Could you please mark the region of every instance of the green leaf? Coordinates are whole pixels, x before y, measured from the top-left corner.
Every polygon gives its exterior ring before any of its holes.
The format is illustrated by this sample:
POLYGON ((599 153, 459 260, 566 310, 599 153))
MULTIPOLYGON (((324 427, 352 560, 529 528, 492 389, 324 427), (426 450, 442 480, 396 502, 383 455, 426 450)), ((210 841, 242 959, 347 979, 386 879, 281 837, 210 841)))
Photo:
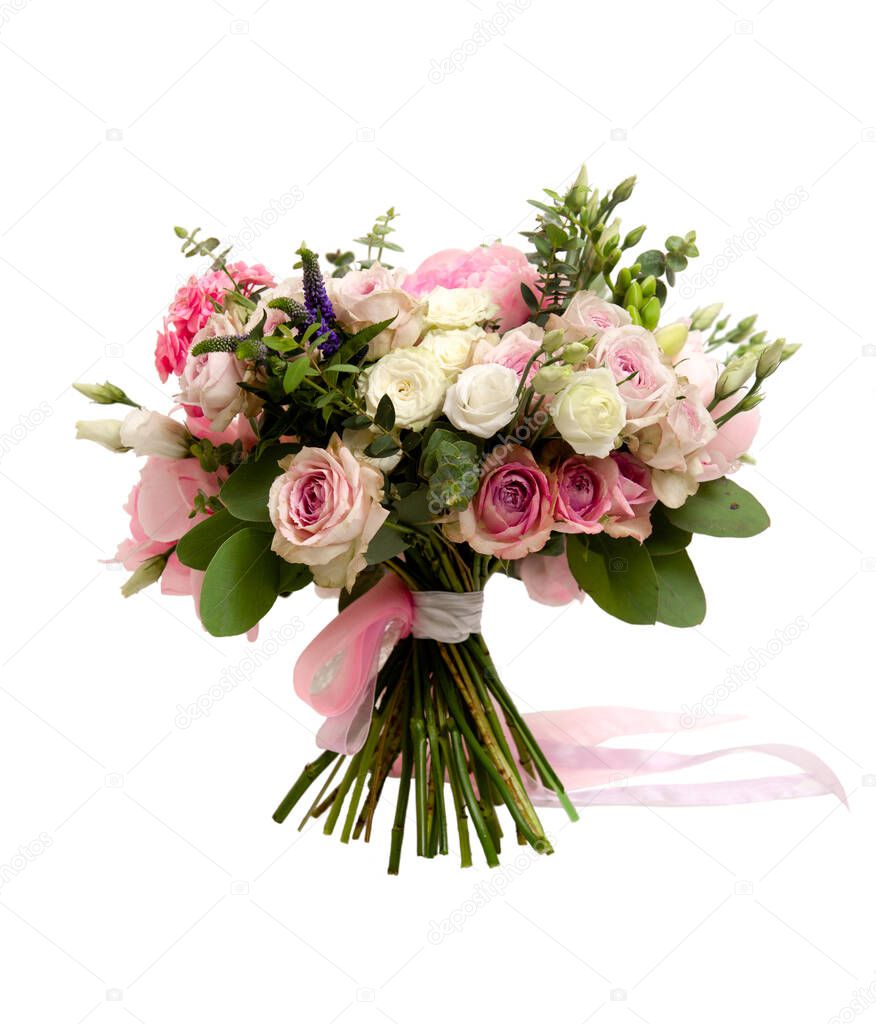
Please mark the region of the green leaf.
POLYGON ((263 338, 262 341, 266 347, 276 352, 285 353, 296 349, 300 349, 300 345, 297 339, 285 336, 263 338))
POLYGON ((271 551, 271 534, 257 528, 246 528, 235 533, 224 542, 211 561, 204 577, 200 601, 200 616, 205 629, 214 636, 230 636, 245 633, 269 611, 277 596, 281 560, 271 551))
POLYGON ((652 510, 651 514, 652 532, 645 542, 646 547, 652 556, 672 555, 688 546, 692 538, 692 534, 675 526, 668 520, 663 506, 657 503, 652 510))
POLYGON ((377 406, 374 416, 374 423, 379 427, 387 431, 392 430, 395 424, 396 414, 394 406, 391 398, 388 394, 384 394, 381 398, 377 406))
POLYGON ((399 521, 408 524, 422 524, 431 521, 434 517, 429 505, 428 487, 423 486, 397 501, 394 506, 399 521))
POLYGON ((310 367, 310 362, 304 355, 289 362, 284 374, 283 381, 283 388, 286 393, 290 394, 298 388, 305 378, 310 367))
POLYGON ((569 535, 567 542, 567 558, 571 572, 581 588, 606 612, 624 621, 635 624, 652 624, 657 620, 658 598, 657 577, 647 550, 632 538, 615 539, 602 535, 587 537, 580 535, 569 535))
POLYGON ((658 586, 658 603, 657 620, 670 626, 683 628, 696 626, 702 622, 706 613, 706 601, 704 593, 690 558, 684 550, 671 554, 652 558, 653 566, 657 576, 658 586))
POLYGON ((394 528, 384 523, 369 543, 366 552, 366 560, 369 565, 375 565, 392 558, 406 550, 410 545, 401 532, 394 528))
POLYGON ((277 590, 279 595, 286 596, 308 585, 312 580, 312 573, 307 566, 288 562, 283 559, 279 559, 277 590))
POLYGON ((750 493, 727 477, 701 484, 697 492, 693 495, 678 509, 666 509, 666 516, 673 524, 683 530, 714 536, 737 537, 749 537, 760 533, 770 525, 768 514, 760 503, 750 493))
POLYGON ((326 367, 323 373, 360 373, 361 368, 353 364, 345 363, 338 363, 326 367))
POLYGON ((239 530, 246 527, 247 523, 235 518, 225 509, 220 509, 187 532, 177 543, 176 552, 181 562, 188 567, 199 570, 206 570, 215 553, 227 539, 239 530))
POLYGON ((273 481, 282 471, 278 464, 279 460, 301 449, 299 445, 274 444, 266 448, 260 455, 257 461, 244 463, 232 472, 220 491, 220 499, 232 515, 241 520, 268 522, 269 518, 267 503, 269 490, 273 481))
POLYGON ((390 435, 380 435, 373 440, 364 450, 364 454, 371 458, 382 458, 391 456, 395 454, 399 451, 399 445, 395 438, 390 435))
POLYGON ((355 356, 396 319, 397 315, 365 328, 347 339, 337 353, 337 361, 342 362, 347 362, 355 356))

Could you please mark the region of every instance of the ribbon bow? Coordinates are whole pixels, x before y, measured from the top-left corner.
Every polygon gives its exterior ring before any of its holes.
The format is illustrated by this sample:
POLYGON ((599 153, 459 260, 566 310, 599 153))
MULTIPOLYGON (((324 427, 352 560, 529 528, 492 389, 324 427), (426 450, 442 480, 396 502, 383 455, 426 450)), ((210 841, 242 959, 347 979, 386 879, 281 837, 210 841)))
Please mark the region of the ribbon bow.
MULTIPOLYGON (((731 747, 694 755, 678 754, 666 751, 602 746, 606 741, 637 735, 682 733, 688 730, 680 714, 615 707, 594 707, 523 715, 532 734, 559 775, 572 802, 578 806, 594 804, 674 806, 724 805, 832 794, 846 804, 844 789, 833 771, 815 755, 805 749, 783 744, 766 744, 731 747), (754 753, 776 757, 802 770, 798 774, 714 782, 627 785, 635 777, 682 770, 737 753, 754 753)), ((294 687, 298 696, 326 718, 316 737, 319 747, 351 755, 362 747, 369 731, 378 674, 397 642, 409 635, 454 644, 479 631, 483 593, 411 592, 395 575, 387 574, 378 584, 347 607, 305 648, 294 669, 294 687)), ((559 805, 555 794, 523 773, 534 805, 559 805)), ((738 720, 739 716, 719 715, 692 727, 700 728, 738 720)))

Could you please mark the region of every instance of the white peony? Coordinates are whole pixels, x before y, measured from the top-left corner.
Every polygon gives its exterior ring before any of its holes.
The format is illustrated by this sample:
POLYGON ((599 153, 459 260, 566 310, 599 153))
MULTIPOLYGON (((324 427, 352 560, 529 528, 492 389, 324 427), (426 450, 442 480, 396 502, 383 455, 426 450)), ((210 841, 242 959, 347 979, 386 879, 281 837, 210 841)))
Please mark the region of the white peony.
POLYGON ((122 423, 120 431, 121 443, 139 456, 153 456, 170 459, 185 458, 190 457, 189 447, 191 440, 188 430, 183 424, 163 414, 142 409, 135 409, 128 414, 122 423))
POLYGON ((436 329, 429 331, 420 343, 420 347, 429 351, 435 356, 445 373, 453 381, 459 373, 470 365, 477 345, 488 336, 481 326, 474 325, 463 329, 436 329))
POLYGON ((449 289, 437 286, 427 297, 426 322, 428 326, 448 329, 469 327, 495 317, 499 309, 492 300, 490 293, 486 289, 468 288, 449 289))
POLYGON ((626 407, 611 372, 604 368, 574 372, 568 385, 556 395, 550 406, 550 412, 556 426, 562 436, 577 454, 595 457, 606 457, 615 446, 616 440, 626 422, 626 407))
POLYGON ((511 369, 498 363, 483 363, 466 368, 448 389, 444 404, 444 412, 452 424, 461 430, 482 438, 488 438, 510 422, 516 412, 519 400, 517 392, 519 380, 516 373, 511 369))
POLYGON ((395 409, 397 426, 420 430, 440 411, 447 387, 447 379, 436 357, 426 349, 415 347, 394 350, 383 356, 366 371, 361 379, 368 414, 374 415, 381 398, 388 394, 395 409))

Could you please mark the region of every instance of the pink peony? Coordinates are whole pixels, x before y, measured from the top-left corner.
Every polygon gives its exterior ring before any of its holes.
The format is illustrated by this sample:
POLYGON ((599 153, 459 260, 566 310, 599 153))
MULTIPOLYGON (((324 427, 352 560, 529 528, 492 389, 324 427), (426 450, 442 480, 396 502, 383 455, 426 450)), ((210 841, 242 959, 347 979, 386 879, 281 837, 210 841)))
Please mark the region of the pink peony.
MULTIPOLYGON (((182 374, 189 349, 196 334, 200 331, 232 285, 229 275, 221 271, 211 271, 199 277, 192 276, 177 292, 164 319, 163 330, 158 333, 155 355, 155 364, 162 382, 170 376, 182 374)), ((249 266, 241 261, 228 266, 228 270, 246 296, 254 289, 274 285, 274 279, 262 264, 249 266)))
POLYGON ((499 308, 498 318, 502 330, 508 331, 526 322, 530 314, 519 287, 523 282, 536 293, 537 270, 526 259, 523 253, 513 247, 498 243, 468 251, 453 249, 443 250, 424 261, 413 274, 406 278, 403 285, 405 291, 417 296, 425 295, 437 287, 452 288, 482 288, 490 293, 493 301, 499 308))
POLYGON ((555 607, 564 606, 575 600, 582 601, 585 596, 570 571, 565 553, 558 556, 530 554, 519 562, 518 572, 530 598, 538 603, 555 607))
POLYGON ((555 473, 554 530, 563 533, 580 533, 595 534, 603 531, 602 518, 609 512, 618 483, 618 466, 612 458, 591 458, 576 455, 566 459, 558 467, 555 473))
POLYGON ((457 542, 465 541, 477 552, 507 559, 516 559, 541 549, 549 538, 552 526, 550 485, 547 477, 538 466, 529 450, 518 446, 510 446, 501 462, 490 461, 473 502, 460 514, 457 522, 447 526, 448 537, 457 542))
POLYGON ((383 474, 371 466, 363 463, 334 435, 326 449, 307 447, 279 463, 284 470, 271 486, 268 503, 271 520, 276 530, 272 546, 273 550, 287 561, 310 566, 316 583, 323 587, 352 587, 357 575, 366 565, 365 555, 369 543, 389 515, 388 510, 382 507, 383 474))

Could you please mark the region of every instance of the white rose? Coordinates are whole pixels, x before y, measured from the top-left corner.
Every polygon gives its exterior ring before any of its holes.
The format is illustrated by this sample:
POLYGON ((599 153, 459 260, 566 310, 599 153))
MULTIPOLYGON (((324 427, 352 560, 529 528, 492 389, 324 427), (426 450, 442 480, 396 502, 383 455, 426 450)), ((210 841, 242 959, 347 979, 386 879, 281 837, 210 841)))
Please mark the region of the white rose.
POLYGON ((456 378, 460 372, 470 365, 476 347, 488 334, 479 326, 475 325, 464 329, 435 329, 428 332, 419 346, 433 353, 447 376, 452 379, 456 378))
POLYGON ((153 456, 170 459, 189 458, 190 434, 184 425, 166 415, 141 409, 135 409, 127 415, 121 426, 120 433, 121 444, 133 450, 137 456, 153 456))
POLYGON ((382 397, 389 394, 395 409, 396 425, 420 430, 440 411, 447 386, 447 379, 438 361, 432 353, 419 347, 394 350, 382 357, 364 373, 363 388, 367 411, 373 416, 382 397))
POLYGON ((448 388, 444 404, 444 412, 452 424, 461 430, 482 438, 488 438, 510 422, 518 407, 518 378, 514 370, 497 363, 485 363, 472 366, 462 372, 455 383, 448 388))
POLYGON ((429 326, 445 328, 466 328, 493 318, 498 312, 498 308, 493 302, 490 294, 486 289, 468 288, 449 289, 442 287, 437 287, 427 296, 426 322, 429 326))
POLYGON ((614 447, 616 440, 626 422, 626 408, 611 372, 603 368, 574 372, 568 385, 556 395, 550 406, 550 413, 559 432, 577 454, 595 457, 606 457, 614 447))
POLYGON ((368 447, 377 435, 367 428, 358 430, 352 429, 344 429, 341 440, 343 444, 352 451, 357 460, 373 467, 384 473, 389 473, 398 465, 402 458, 401 450, 392 456, 378 458, 364 455, 364 449, 368 447))

